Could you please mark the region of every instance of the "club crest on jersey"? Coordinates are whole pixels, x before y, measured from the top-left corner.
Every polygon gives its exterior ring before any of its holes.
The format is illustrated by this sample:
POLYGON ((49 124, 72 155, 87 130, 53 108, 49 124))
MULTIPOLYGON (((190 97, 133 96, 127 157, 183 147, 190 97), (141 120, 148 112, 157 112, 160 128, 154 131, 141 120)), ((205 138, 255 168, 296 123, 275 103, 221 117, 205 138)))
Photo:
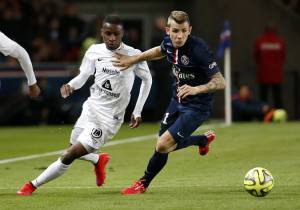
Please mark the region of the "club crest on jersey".
POLYGON ((181 63, 184 65, 188 65, 189 63, 189 59, 186 55, 182 55, 181 58, 181 63))

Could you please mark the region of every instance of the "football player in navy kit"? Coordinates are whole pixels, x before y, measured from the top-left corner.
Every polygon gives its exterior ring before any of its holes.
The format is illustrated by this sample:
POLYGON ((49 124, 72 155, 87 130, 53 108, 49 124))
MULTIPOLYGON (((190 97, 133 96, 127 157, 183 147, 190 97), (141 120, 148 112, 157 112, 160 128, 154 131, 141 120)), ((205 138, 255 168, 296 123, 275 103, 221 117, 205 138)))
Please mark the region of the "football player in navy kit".
POLYGON ((167 35, 159 46, 150 49, 136 56, 126 56, 118 54, 114 61, 114 65, 120 67, 124 70, 133 64, 141 61, 157 59, 167 57, 167 61, 173 64, 172 70, 175 78, 173 89, 173 96, 162 120, 155 151, 149 162, 143 177, 141 178, 131 186, 122 190, 123 195, 137 194, 144 193, 152 180, 162 169, 166 163, 170 152, 193 145, 198 146, 200 155, 204 155, 208 153, 209 149, 209 144, 214 140, 215 136, 214 132, 209 131, 201 135, 191 135, 210 115, 212 107, 212 103, 214 92, 225 88, 225 81, 213 57, 212 53, 203 40, 197 37, 190 35, 192 27, 189 20, 188 14, 182 11, 172 11, 168 19, 168 25, 166 28, 167 35))

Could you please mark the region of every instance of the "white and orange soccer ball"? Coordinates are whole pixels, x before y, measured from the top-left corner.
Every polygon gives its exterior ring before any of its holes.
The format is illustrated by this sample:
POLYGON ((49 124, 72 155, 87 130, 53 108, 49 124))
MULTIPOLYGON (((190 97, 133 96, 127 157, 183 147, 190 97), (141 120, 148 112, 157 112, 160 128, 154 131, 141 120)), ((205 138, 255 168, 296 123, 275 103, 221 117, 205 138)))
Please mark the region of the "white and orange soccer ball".
POLYGON ((263 197, 270 193, 274 185, 274 179, 271 173, 266 169, 261 167, 257 167, 248 171, 244 179, 244 187, 247 192, 254 196, 259 197, 263 197))

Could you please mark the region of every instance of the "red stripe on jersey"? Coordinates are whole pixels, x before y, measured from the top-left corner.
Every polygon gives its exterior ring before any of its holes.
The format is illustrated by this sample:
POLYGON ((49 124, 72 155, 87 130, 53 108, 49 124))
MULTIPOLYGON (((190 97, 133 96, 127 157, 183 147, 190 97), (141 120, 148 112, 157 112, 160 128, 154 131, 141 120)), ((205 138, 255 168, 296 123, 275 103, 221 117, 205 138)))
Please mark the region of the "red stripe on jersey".
POLYGON ((173 53, 173 64, 178 64, 178 49, 175 48, 174 52, 173 53))

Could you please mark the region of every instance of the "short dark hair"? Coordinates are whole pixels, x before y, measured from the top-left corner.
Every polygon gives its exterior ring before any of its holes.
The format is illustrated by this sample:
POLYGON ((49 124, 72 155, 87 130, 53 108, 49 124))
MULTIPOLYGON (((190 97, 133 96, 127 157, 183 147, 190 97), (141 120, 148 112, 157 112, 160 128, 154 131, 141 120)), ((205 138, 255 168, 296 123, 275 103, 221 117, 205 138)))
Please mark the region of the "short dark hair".
POLYGON ((168 19, 167 25, 170 26, 171 19, 172 21, 173 19, 176 23, 181 24, 185 22, 188 22, 190 24, 189 16, 186 12, 182 11, 172 11, 169 16, 168 19))
POLYGON ((104 19, 102 25, 102 26, 106 23, 119 25, 123 26, 122 20, 121 19, 118 15, 112 14, 111 15, 107 15, 104 19))

